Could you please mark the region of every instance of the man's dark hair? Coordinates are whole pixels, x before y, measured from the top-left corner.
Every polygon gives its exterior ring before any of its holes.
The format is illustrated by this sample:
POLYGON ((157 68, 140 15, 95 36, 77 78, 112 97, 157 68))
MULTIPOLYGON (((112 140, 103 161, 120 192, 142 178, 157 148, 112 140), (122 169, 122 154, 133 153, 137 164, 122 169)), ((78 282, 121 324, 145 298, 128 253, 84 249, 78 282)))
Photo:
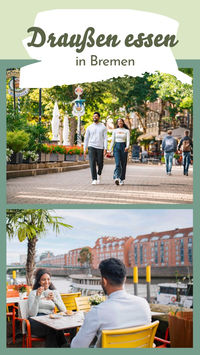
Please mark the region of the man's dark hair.
POLYGON ((186 136, 189 136, 189 132, 190 134, 189 130, 185 130, 184 132, 186 136))
POLYGON ((122 285, 124 281, 126 274, 126 270, 125 266, 122 261, 116 258, 111 258, 101 261, 101 263, 99 265, 100 273, 101 271, 101 276, 105 278, 109 281, 111 285, 122 285))
POLYGON ((94 112, 94 114, 97 114, 100 119, 100 113, 98 112, 94 112))
MULTIPOLYGON (((41 285, 40 286, 40 281, 41 277, 45 274, 48 274, 51 278, 51 274, 50 273, 47 269, 43 268, 39 268, 41 269, 37 269, 35 276, 35 281, 33 286, 33 290, 34 290, 38 289, 41 285)), ((51 283, 50 282, 49 289, 51 290, 55 290, 55 286, 51 283)))

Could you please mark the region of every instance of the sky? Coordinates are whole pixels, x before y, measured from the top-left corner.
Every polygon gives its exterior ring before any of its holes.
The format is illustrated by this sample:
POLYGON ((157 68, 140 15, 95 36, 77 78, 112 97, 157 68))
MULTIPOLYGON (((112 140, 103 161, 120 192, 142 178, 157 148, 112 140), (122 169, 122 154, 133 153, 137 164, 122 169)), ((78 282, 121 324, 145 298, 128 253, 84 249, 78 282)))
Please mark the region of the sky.
MULTIPOLYGON (((103 236, 118 237, 132 236, 134 238, 141 234, 147 234, 153 232, 158 232, 170 230, 177 228, 182 228, 193 227, 193 214, 191 209, 105 209, 58 209, 50 212, 55 215, 62 217, 62 223, 70 224, 73 228, 69 229, 65 228, 61 228, 60 233, 56 236, 52 229, 48 229, 45 235, 40 238, 37 243, 37 256, 46 251, 50 251, 57 255, 67 253, 69 250, 86 246, 94 247, 95 242, 98 238, 103 236)), ((7 240, 7 265, 15 262, 19 262, 19 256, 26 254, 27 249, 27 245, 26 241, 22 242, 18 241, 16 236, 11 240, 7 240)))

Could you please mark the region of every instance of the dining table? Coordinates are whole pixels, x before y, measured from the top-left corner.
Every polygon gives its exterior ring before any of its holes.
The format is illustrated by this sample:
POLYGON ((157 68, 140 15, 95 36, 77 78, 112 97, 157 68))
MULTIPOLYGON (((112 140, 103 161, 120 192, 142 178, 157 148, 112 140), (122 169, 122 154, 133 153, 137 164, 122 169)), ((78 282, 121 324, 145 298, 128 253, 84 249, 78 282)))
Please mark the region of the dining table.
POLYGON ((72 315, 66 315, 68 314, 63 315, 56 313, 46 315, 30 317, 32 319, 56 330, 62 330, 72 328, 76 328, 82 326, 84 321, 84 315, 83 311, 77 311, 72 313, 72 315))

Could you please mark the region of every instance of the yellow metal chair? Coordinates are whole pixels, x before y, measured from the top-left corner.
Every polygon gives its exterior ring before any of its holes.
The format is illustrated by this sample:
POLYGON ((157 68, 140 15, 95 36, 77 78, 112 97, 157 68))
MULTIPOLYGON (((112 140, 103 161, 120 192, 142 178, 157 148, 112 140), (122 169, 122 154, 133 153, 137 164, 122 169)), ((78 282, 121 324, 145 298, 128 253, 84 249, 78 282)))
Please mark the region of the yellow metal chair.
POLYGON ((77 306, 77 311, 81 311, 88 312, 91 308, 91 304, 90 306, 89 299, 91 297, 85 296, 81 297, 75 298, 76 308, 77 306))
MULTIPOLYGON (((75 293, 61 294, 61 297, 68 311, 69 310, 76 311, 77 309, 75 299, 76 298, 81 296, 81 292, 77 292, 75 293)), ((58 312, 57 306, 55 309, 55 312, 58 312)))
POLYGON ((113 330, 102 330, 102 348, 152 348, 153 346, 154 338, 160 321, 156 321, 148 325, 130 328, 113 330))

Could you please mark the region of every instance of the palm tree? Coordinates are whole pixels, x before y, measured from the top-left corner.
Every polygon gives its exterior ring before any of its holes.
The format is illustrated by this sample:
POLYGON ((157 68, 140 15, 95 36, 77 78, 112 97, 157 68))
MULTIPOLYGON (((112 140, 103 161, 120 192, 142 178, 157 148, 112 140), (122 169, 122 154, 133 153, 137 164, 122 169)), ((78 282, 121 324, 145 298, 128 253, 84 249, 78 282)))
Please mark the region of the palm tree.
POLYGON ((7 209, 7 216, 6 214, 7 221, 6 225, 8 238, 12 238, 17 235, 20 242, 27 240, 27 249, 26 272, 26 281, 27 285, 32 285, 33 281, 33 274, 35 266, 36 243, 37 243, 39 237, 41 237, 46 231, 50 225, 56 233, 56 235, 58 234, 61 226, 68 228, 72 228, 72 225, 65 224, 59 221, 61 217, 51 215, 50 211, 43 209, 7 209))

